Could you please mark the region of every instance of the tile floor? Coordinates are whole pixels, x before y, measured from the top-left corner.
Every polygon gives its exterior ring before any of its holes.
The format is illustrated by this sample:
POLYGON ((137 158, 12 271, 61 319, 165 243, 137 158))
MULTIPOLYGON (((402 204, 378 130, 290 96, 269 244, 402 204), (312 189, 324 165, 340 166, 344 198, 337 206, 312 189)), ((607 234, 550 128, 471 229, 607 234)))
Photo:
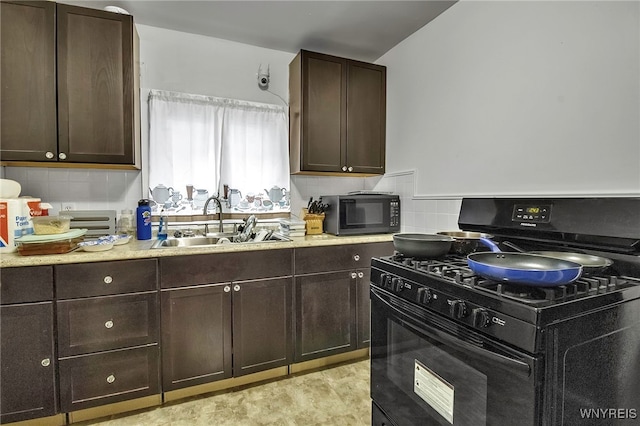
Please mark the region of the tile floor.
POLYGON ((341 364, 334 367, 308 372, 298 373, 282 379, 247 386, 229 391, 219 392, 190 398, 137 412, 77 423, 75 425, 123 426, 249 426, 266 425, 299 426, 328 425, 353 426, 370 425, 371 405, 369 394, 369 359, 341 364))

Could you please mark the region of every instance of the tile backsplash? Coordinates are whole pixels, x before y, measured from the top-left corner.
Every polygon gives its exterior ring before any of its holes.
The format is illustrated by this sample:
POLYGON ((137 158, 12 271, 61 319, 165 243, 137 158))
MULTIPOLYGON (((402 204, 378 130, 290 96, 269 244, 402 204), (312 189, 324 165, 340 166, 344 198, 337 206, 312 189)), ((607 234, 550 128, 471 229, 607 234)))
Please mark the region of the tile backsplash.
POLYGON ((141 172, 137 171, 77 169, 26 167, 3 167, 3 177, 18 181, 22 187, 21 195, 28 195, 39 198, 53 206, 54 213, 62 210, 62 204, 73 204, 74 210, 109 209, 119 211, 126 208, 135 209, 142 193, 141 172))
MULTIPOLYGON (((23 188, 21 194, 37 197, 51 204, 55 214, 61 209, 63 204, 74 204, 74 210, 105 209, 120 211, 126 208, 135 209, 143 193, 141 171, 136 171, 19 167, 2 167, 2 177, 19 181, 23 188)), ((458 230, 457 222, 461 199, 436 199, 415 194, 415 172, 390 173, 380 177, 362 178, 291 175, 291 213, 299 217, 302 208, 306 206, 310 197, 318 198, 323 195, 343 194, 359 190, 374 190, 397 193, 401 198, 401 214, 402 232, 434 233, 439 231, 458 230)))

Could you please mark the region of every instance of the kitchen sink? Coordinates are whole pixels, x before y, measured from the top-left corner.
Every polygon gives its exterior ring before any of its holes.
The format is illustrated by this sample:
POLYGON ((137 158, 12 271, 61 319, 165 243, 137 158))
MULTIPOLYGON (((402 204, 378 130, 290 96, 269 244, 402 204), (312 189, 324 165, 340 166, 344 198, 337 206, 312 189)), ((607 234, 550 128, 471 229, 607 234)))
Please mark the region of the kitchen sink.
POLYGON ((184 237, 176 238, 169 238, 165 240, 156 240, 151 247, 152 249, 167 248, 178 248, 201 247, 214 246, 224 244, 231 244, 235 245, 244 244, 270 243, 291 241, 288 238, 278 234, 271 234, 268 239, 261 241, 255 241, 251 240, 244 242, 236 242, 235 238, 238 234, 230 233, 219 233, 215 234, 207 234, 207 236, 184 237))

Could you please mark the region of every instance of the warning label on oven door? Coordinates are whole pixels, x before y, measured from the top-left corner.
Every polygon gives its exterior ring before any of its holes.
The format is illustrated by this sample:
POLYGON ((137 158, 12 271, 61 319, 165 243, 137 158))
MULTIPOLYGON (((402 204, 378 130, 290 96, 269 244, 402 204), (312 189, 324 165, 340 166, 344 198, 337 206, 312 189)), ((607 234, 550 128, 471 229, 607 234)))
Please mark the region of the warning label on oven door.
POLYGON ((414 373, 414 392, 434 409, 449 422, 453 425, 454 397, 454 387, 429 369, 417 360, 415 360, 414 373))

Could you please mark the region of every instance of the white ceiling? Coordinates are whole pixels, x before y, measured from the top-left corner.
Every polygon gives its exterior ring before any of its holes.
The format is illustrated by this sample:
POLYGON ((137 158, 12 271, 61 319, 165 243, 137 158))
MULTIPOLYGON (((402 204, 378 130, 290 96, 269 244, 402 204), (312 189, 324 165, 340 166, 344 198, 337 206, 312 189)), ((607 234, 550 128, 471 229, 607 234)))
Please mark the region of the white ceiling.
POLYGON ((372 62, 454 4, 456 0, 440 1, 388 1, 320 1, 310 0, 288 1, 196 1, 146 0, 102 1, 94 0, 74 1, 58 0, 63 3, 101 9, 109 5, 123 8, 133 16, 136 23, 219 38, 261 47, 294 53, 303 49, 372 62))

